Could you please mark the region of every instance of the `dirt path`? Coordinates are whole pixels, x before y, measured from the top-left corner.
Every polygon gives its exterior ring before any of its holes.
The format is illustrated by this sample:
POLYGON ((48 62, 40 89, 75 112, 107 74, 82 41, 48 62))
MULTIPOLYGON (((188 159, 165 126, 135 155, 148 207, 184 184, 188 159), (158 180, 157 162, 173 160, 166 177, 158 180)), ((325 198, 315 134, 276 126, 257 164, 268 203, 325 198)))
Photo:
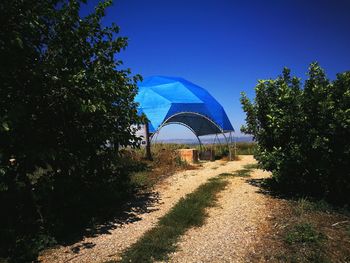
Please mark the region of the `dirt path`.
POLYGON ((263 195, 256 192, 257 188, 247 183, 247 180, 268 177, 269 173, 258 170, 253 170, 251 178, 233 178, 227 188, 221 194, 218 201, 218 206, 208 210, 209 215, 206 224, 199 228, 192 228, 183 236, 178 244, 178 251, 172 254, 169 262, 248 262, 248 255, 254 253, 254 244, 259 240, 258 231, 258 227, 265 222, 267 217, 269 216, 266 210, 267 198, 263 195))
MULTIPOLYGON (((256 192, 256 188, 245 182, 245 178, 232 178, 229 185, 221 194, 219 200, 219 206, 208 210, 209 216, 207 222, 203 227, 189 230, 180 241, 178 251, 171 256, 171 262, 243 262, 245 257, 250 251, 251 244, 256 238, 256 231, 258 224, 262 223, 268 215, 265 209, 266 198, 256 192)), ((149 207, 149 212, 139 215, 141 220, 122 225, 117 225, 106 234, 86 238, 74 245, 52 249, 44 252, 39 258, 42 262, 102 262, 119 258, 120 253, 126 248, 137 241, 144 233, 155 225, 160 217, 167 213, 172 206, 182 197, 194 190, 209 179, 221 173, 230 172, 241 169, 243 165, 256 162, 252 156, 242 156, 240 161, 224 163, 219 161, 204 163, 202 168, 178 173, 164 181, 156 190, 159 194, 160 200, 154 207, 149 207)), ((270 175, 259 170, 255 170, 252 174, 252 178, 262 178, 270 175)))

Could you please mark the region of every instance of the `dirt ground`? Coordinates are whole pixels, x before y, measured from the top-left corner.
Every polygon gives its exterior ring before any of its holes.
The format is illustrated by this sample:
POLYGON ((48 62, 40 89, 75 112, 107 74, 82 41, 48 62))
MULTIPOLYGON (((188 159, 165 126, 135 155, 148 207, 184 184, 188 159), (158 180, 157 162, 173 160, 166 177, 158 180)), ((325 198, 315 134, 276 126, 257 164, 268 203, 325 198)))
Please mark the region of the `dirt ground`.
MULTIPOLYGON (((114 259, 118 259, 121 252, 130 245, 137 241, 144 233, 155 225, 160 217, 167 213, 172 206, 182 197, 189 193, 193 192, 197 187, 205 182, 210 178, 214 177, 221 173, 234 171, 240 169, 246 164, 255 162, 252 156, 241 156, 241 161, 225 162, 219 161, 203 163, 199 169, 195 170, 190 170, 178 173, 168 178, 155 188, 159 199, 152 206, 147 207, 147 211, 137 215, 138 219, 131 223, 116 225, 106 233, 93 237, 88 237, 75 244, 67 246, 63 246, 44 251, 38 259, 42 262, 101 262, 114 259)), ((243 199, 240 195, 246 191, 242 189, 239 194, 229 197, 233 193, 235 188, 239 188, 242 183, 240 178, 233 182, 227 190, 223 193, 220 199, 220 209, 217 208, 212 211, 214 217, 220 214, 227 219, 230 213, 235 213, 238 215, 243 215, 243 211, 235 210, 236 209, 244 209, 250 205, 237 200, 236 203, 240 203, 236 208, 227 213, 225 205, 232 206, 232 201, 238 198, 243 199)), ((242 222, 237 222, 237 226, 232 225, 231 230, 236 229, 237 237, 237 242, 242 244, 238 239, 243 235, 238 233, 242 231, 251 231, 252 226, 245 224, 246 226, 242 228, 241 224, 249 220, 245 220, 242 222)), ((248 237, 243 243, 248 243, 248 237)), ((248 201, 252 203, 255 201, 248 201)))
MULTIPOLYGON (((303 252, 305 245, 286 246, 284 240, 285 229, 296 221, 307 218, 308 222, 315 221, 320 222, 328 227, 326 233, 332 236, 331 243, 323 249, 330 250, 337 262, 347 262, 347 254, 350 250, 346 247, 350 242, 350 236, 344 236, 345 230, 341 232, 334 232, 341 226, 332 227, 332 223, 340 221, 347 222, 348 218, 327 213, 314 212, 304 213, 302 217, 294 215, 297 210, 292 206, 299 207, 293 201, 277 198, 263 192, 253 181, 270 177, 270 173, 255 168, 249 177, 229 177, 229 183, 219 195, 217 206, 207 209, 208 217, 205 224, 201 227, 189 229, 181 238, 177 245, 177 250, 170 255, 168 262, 314 262, 303 258, 307 253, 303 252), (334 252, 334 246, 340 247, 338 251, 334 252)), ((218 161, 202 163, 198 169, 185 171, 174 174, 155 187, 154 192, 157 197, 153 203, 148 204, 145 210, 140 211, 136 210, 131 212, 136 219, 125 223, 116 223, 103 234, 87 237, 77 243, 44 251, 39 257, 39 261, 47 263, 56 262, 103 262, 120 259, 121 252, 134 243, 148 230, 154 227, 162 216, 166 214, 182 197, 192 192, 200 185, 212 178, 222 173, 231 173, 242 168, 247 164, 257 163, 252 156, 240 156, 240 160, 231 162, 218 161)), ((344 229, 349 226, 344 224, 344 229)))
MULTIPOLYGON (((258 170, 253 171, 250 178, 235 178, 231 179, 229 184, 219 197, 217 206, 208 210, 209 215, 206 224, 202 227, 190 229, 182 238, 178 246, 178 251, 171 256, 169 262, 247 262, 247 255, 254 252, 254 248, 253 244, 259 238, 257 229, 259 225, 265 223, 269 215, 269 211, 266 210, 266 204, 269 200, 263 195, 256 192, 256 187, 246 183, 247 179, 258 178, 265 178, 269 176, 269 173, 258 170)), ((226 167, 230 170, 230 164, 226 167)))

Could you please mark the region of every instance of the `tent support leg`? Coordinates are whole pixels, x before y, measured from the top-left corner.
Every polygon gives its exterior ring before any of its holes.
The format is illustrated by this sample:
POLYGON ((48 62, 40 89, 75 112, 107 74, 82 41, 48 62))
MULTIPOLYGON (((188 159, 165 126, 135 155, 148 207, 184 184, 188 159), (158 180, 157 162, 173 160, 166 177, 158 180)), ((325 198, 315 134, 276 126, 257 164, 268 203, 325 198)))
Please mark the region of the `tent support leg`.
POLYGON ((200 156, 203 151, 203 146, 201 141, 199 137, 200 136, 196 136, 198 140, 200 149, 199 152, 198 160, 199 159, 200 161, 200 156))
POLYGON ((229 152, 229 161, 232 161, 232 153, 230 145, 228 140, 225 134, 226 133, 222 133, 225 139, 229 152))
POLYGON ((151 153, 151 145, 150 140, 149 125, 148 120, 145 124, 145 129, 146 145, 146 159, 152 161, 153 159, 151 153))
POLYGON ((236 155, 237 157, 237 145, 235 136, 233 136, 234 144, 235 157, 236 155))
POLYGON ((200 149, 201 152, 202 150, 202 143, 199 137, 200 136, 196 136, 197 139, 199 143, 200 149))

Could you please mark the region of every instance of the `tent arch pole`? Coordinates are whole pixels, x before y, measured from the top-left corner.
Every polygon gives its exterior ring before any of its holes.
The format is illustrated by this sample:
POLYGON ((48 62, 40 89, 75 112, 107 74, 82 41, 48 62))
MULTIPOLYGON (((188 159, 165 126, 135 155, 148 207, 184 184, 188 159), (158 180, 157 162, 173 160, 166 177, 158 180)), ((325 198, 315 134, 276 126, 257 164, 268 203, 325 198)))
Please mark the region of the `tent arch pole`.
MULTIPOLYGON (((211 123, 222 133, 224 132, 222 128, 216 123, 213 120, 206 116, 202 114, 195 112, 189 112, 185 111, 183 112, 179 112, 172 115, 163 121, 163 124, 157 129, 158 131, 161 126, 162 128, 162 125, 168 122, 170 119, 179 115, 187 115, 185 114, 192 115, 196 115, 201 117, 205 119, 211 123)), ((198 136, 197 133, 196 136, 198 136)))
POLYGON ((172 124, 176 124, 181 125, 189 129, 196 137, 199 143, 200 148, 202 149, 202 143, 199 137, 191 127, 183 123, 179 122, 167 122, 169 123, 164 123, 160 126, 158 127, 157 131, 150 136, 151 140, 152 141, 154 137, 155 134, 158 134, 161 129, 162 128, 168 125, 172 124))
MULTIPOLYGON (((187 112, 179 112, 172 115, 163 121, 161 125, 159 126, 155 132, 150 135, 150 140, 152 141, 154 137, 155 134, 159 134, 160 129, 161 129, 165 126, 172 124, 178 124, 183 126, 189 129, 196 137, 199 143, 201 151, 203 146, 199 136, 190 126, 184 123, 180 122, 172 122, 171 119, 177 116, 182 115, 194 115, 199 116, 205 119, 215 126, 220 132, 224 137, 226 143, 229 149, 230 160, 232 160, 232 154, 227 136, 226 137, 225 132, 218 124, 208 117, 202 114, 195 112, 189 112, 185 111, 187 112)), ((215 133, 217 137, 217 135, 219 133, 215 133)))
POLYGON ((181 122, 171 122, 170 119, 179 115, 194 115, 199 116, 205 119, 211 123, 222 133, 224 133, 223 129, 221 129, 221 127, 212 120, 206 116, 202 114, 195 112, 189 112, 185 111, 187 112, 179 112, 172 115, 163 121, 162 123, 157 129, 151 136, 151 142, 155 133, 156 134, 159 133, 160 129, 167 125, 172 124, 179 124, 186 127, 192 131, 192 132, 196 137, 199 142, 200 147, 201 151, 203 146, 199 137, 195 131, 189 126, 188 125, 181 122))

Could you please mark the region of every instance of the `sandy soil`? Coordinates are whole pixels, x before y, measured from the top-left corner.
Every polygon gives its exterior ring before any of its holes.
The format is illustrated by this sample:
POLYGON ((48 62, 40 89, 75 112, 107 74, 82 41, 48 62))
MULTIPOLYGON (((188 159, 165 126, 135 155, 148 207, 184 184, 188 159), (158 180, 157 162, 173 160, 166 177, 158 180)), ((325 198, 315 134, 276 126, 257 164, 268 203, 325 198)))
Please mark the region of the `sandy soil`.
MULTIPOLYGON (((251 251, 251 242, 256 241, 257 225, 263 223, 268 216, 265 206, 267 199, 262 195, 256 192, 257 188, 247 183, 247 178, 231 178, 230 183, 220 195, 217 207, 208 209, 209 217, 203 227, 191 229, 181 238, 178 251, 171 255, 171 262, 242 262, 251 251)), ((162 184, 157 186, 155 190, 159 195, 159 202, 149 207, 147 212, 138 215, 140 220, 125 224, 117 224, 107 233, 92 237, 87 237, 75 244, 68 246, 64 246, 44 251, 38 259, 42 262, 102 262, 119 258, 121 252, 126 248, 137 241, 144 233, 155 225, 160 217, 167 213, 172 206, 182 197, 194 190, 209 179, 221 173, 230 172, 241 169, 243 165, 256 162, 252 156, 241 156, 241 161, 223 162, 219 161, 203 163, 203 167, 196 170, 190 170, 178 173, 166 179, 162 184)), ((261 178, 270 175, 260 170, 254 170, 251 178, 261 178)))

